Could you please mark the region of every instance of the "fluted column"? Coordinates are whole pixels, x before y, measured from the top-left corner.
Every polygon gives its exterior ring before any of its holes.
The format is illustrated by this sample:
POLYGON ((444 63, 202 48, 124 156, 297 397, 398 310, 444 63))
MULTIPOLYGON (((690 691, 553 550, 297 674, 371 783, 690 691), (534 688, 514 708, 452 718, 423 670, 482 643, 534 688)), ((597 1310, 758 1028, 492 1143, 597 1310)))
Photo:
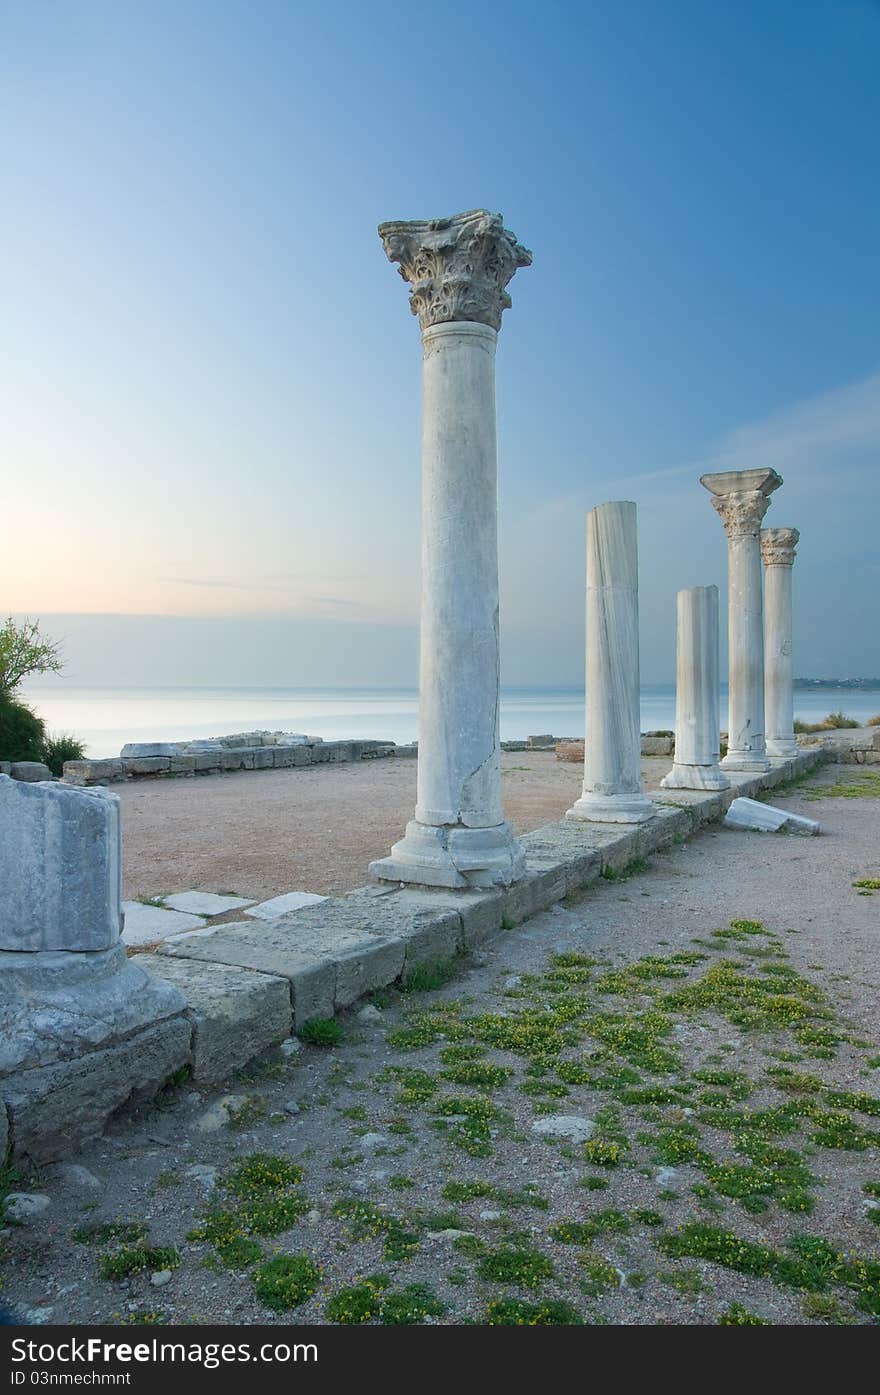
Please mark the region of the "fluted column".
POLYGON ((719 767, 720 737, 719 686, 719 610, 718 589, 715 585, 682 589, 677 594, 677 639, 675 753, 673 768, 661 782, 662 787, 704 790, 721 790, 729 787, 729 781, 719 767))
POLYGON ((370 873, 379 879, 421 885, 460 888, 508 884, 525 872, 525 857, 502 813, 499 729, 499 629, 495 396, 495 349, 502 313, 511 303, 505 288, 519 267, 530 265, 531 256, 504 227, 500 217, 479 210, 443 220, 382 224, 379 230, 385 251, 411 285, 410 306, 421 322, 423 351, 422 552, 418 789, 415 816, 389 856, 371 864, 370 873))
POLYGON ((722 520, 728 542, 728 661, 729 667, 728 750, 720 765, 725 769, 763 772, 770 768, 765 749, 762 578, 759 531, 772 492, 782 484, 782 478, 772 469, 755 469, 702 475, 700 483, 712 494, 712 503, 722 520))
POLYGON ((800 751, 794 733, 792 635, 793 622, 792 605, 792 571, 799 535, 798 529, 790 528, 774 528, 761 530, 760 544, 764 570, 765 707, 767 756, 773 764, 782 763, 800 751))
POLYGON ((653 816, 656 808, 643 792, 641 772, 638 598, 637 511, 633 502, 612 502, 594 508, 587 516, 586 545, 586 706, 585 764, 583 794, 566 814, 568 819, 620 823, 639 823, 653 816))

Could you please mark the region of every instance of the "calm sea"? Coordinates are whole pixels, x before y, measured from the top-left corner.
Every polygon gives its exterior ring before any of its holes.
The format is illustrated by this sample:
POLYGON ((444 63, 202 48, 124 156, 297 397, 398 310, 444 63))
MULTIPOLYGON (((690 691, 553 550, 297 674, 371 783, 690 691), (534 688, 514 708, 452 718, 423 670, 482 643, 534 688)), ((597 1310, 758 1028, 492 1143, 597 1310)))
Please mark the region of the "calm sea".
MULTIPOLYGON (((359 736, 407 742, 417 738, 417 692, 405 689, 164 688, 92 689, 45 684, 30 686, 22 695, 45 719, 51 732, 72 732, 84 742, 90 757, 117 756, 123 744, 130 741, 182 740, 257 729, 299 731, 329 739, 359 736)), ((584 735, 584 690, 574 687, 506 687, 502 689, 500 720, 502 740, 514 740, 541 733, 575 737, 584 735)), ((841 710, 863 723, 880 710, 880 691, 824 690, 795 692, 795 715, 806 721, 817 721, 832 711, 841 710)), ((670 729, 674 726, 674 686, 646 684, 641 691, 641 730, 670 729)), ((726 726, 726 689, 721 690, 721 726, 726 726)))

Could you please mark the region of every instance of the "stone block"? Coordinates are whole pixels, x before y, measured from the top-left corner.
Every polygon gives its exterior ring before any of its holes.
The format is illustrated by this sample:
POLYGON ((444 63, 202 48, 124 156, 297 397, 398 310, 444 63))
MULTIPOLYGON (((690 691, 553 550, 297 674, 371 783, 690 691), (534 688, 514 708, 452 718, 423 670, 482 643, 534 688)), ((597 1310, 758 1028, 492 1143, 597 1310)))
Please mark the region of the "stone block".
POLYGON ((642 735, 640 739, 640 751, 643 756, 664 756, 673 754, 674 744, 674 738, 670 736, 642 735))
POLYGON ((124 745, 120 753, 121 759, 136 758, 170 758, 178 754, 178 747, 176 743, 157 743, 128 743, 124 745))
POLYGON ((393 754, 398 758, 417 758, 418 754, 418 748, 417 743, 408 743, 401 745, 399 744, 395 746, 393 754))
POLYGON ((312 939, 301 947, 286 922, 275 921, 266 923, 238 922, 221 926, 206 936, 195 934, 164 942, 158 952, 172 957, 226 964, 286 979, 290 985, 293 1019, 297 1030, 308 1018, 333 1016, 336 968, 333 947, 328 944, 323 952, 312 939))
POLYGON ((157 942, 169 936, 204 927, 205 921, 202 917, 135 901, 127 901, 123 903, 124 921, 122 940, 126 945, 135 947, 157 942))
POLYGON ((171 758, 170 767, 171 773, 175 775, 191 775, 195 773, 195 756, 192 754, 179 753, 171 758))
POLYGON ((253 906, 253 899, 232 895, 195 890, 176 893, 163 897, 163 908, 199 917, 214 917, 247 907, 253 906))
POLYGON ((221 770, 222 748, 218 748, 193 753, 194 772, 199 773, 213 773, 221 770))
POLYGON ((0 950, 15 951, 63 950, 94 951, 107 949, 119 939, 120 928, 121 847, 119 797, 101 789, 81 789, 60 783, 25 784, 0 775, 0 950))
POLYGON ((63 782, 74 785, 85 785, 115 782, 126 778, 124 767, 120 758, 101 760, 76 760, 66 761, 63 766, 63 782))
POLYGON ((58 1161, 101 1133, 110 1117, 125 1105, 133 1105, 154 1097, 174 1073, 190 1063, 192 1025, 182 1012, 178 1016, 155 1023, 119 1041, 77 1057, 22 1072, 0 1080, 0 1093, 8 1113, 13 1158, 38 1163, 58 1161))
POLYGON ((529 735, 527 738, 527 745, 528 749, 550 749, 555 746, 557 739, 551 734, 540 734, 538 735, 529 735))
POLYGON ((366 993, 394 982, 403 973, 406 954, 407 941, 403 938, 382 939, 365 934, 359 943, 339 952, 336 958, 336 980, 334 1000, 336 1008, 347 1007, 366 993))
POLYGON ((41 762, 27 761, 11 762, 10 771, 11 778, 17 781, 31 783, 50 781, 54 778, 49 767, 41 762))
POLYGON ((135 956, 130 962, 141 967, 150 975, 178 989, 186 1000, 188 1017, 193 1027, 192 1050, 192 1080, 198 1084, 217 1085, 257 1055, 289 1037, 292 1023, 290 984, 287 979, 217 963, 207 963, 152 954, 135 956))
POLYGON ((253 769, 258 770, 273 768, 274 762, 275 749, 271 746, 266 746, 253 751, 253 757, 254 762, 253 769))
POLYGON ((0 761, 0 774, 12 777, 11 776, 11 762, 7 761, 0 761))
POLYGON ((296 910, 322 902, 328 898, 317 894, 300 891, 293 891, 276 896, 256 905, 247 902, 249 907, 243 914, 262 920, 275 920, 296 910))
POLYGON ((166 774, 171 772, 171 757, 156 756, 158 757, 122 757, 122 763, 126 776, 144 776, 166 774))
POLYGON ((507 929, 518 925, 531 916, 544 910, 564 897, 567 891, 566 870, 561 863, 546 862, 542 867, 536 867, 533 860, 529 860, 527 874, 502 892, 503 905, 502 923, 507 929))

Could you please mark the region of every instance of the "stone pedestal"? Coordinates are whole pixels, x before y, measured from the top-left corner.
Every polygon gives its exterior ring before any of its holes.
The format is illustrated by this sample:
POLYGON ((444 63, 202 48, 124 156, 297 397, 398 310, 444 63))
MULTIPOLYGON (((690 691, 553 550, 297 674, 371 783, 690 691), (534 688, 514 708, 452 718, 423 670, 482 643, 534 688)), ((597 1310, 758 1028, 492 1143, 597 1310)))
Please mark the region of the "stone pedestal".
POLYGON ((655 807, 643 792, 641 773, 637 526, 636 504, 629 502, 612 502, 593 509, 587 516, 586 541, 586 730, 583 794, 566 814, 567 819, 617 823, 640 823, 654 816, 655 807))
POLYGON ((189 1060, 190 1036, 183 995, 130 963, 121 942, 119 797, 101 789, 85 790, 55 783, 20 784, 0 774, 0 1104, 14 1156, 45 1162, 74 1151, 85 1139, 100 1132, 108 1117, 126 1101, 154 1094, 171 1073, 189 1060))
POLYGON ((721 790, 729 787, 729 781, 720 769, 719 652, 718 589, 714 586, 686 588, 677 592, 677 640, 675 757, 672 769, 661 782, 661 787, 703 790, 721 790))
POLYGON ((760 526, 772 492, 782 484, 782 478, 772 469, 755 469, 702 475, 700 483, 711 493, 713 506, 721 516, 728 542, 728 608, 729 676, 728 751, 721 763, 723 768, 739 771, 763 772, 770 768, 765 749, 762 572, 759 539, 760 526))
POLYGON ((764 566, 764 618, 766 751, 771 764, 783 763, 799 751, 793 725, 792 569, 799 537, 798 530, 791 528, 762 529, 760 536, 761 553, 764 566))
POLYGON ((530 265, 531 257, 503 227, 500 217, 479 211, 442 221, 382 224, 379 231, 387 254, 412 286, 411 305, 422 326, 423 368, 421 641, 417 804, 414 818, 388 857, 371 864, 370 873, 381 880, 457 888, 505 885, 524 874, 524 856, 503 816, 501 795, 499 728, 499 645, 495 399, 495 348, 502 312, 510 303, 505 288, 518 267, 530 265))

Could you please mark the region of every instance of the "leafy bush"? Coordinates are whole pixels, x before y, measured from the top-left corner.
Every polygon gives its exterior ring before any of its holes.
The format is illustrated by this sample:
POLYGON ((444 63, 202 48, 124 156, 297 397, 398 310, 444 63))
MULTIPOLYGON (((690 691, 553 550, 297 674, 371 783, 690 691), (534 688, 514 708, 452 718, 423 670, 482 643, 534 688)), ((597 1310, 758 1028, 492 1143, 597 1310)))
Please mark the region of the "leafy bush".
POLYGON ((300 1039, 308 1043, 319 1047, 330 1048, 334 1047, 340 1043, 344 1034, 341 1024, 334 1018, 313 1018, 306 1021, 298 1032, 300 1039))
POLYGON ((83 759, 85 752, 84 744, 72 735, 63 733, 56 736, 46 736, 43 741, 42 752, 42 760, 50 769, 54 775, 59 776, 63 775, 63 766, 66 761, 83 759))
POLYGON ((12 700, 8 695, 0 693, 0 760, 11 761, 42 761, 46 741, 45 724, 26 704, 12 700))
POLYGON ((811 734, 834 729, 855 729, 861 726, 859 722, 838 711, 829 714, 823 721, 816 723, 808 723, 796 718, 793 724, 793 729, 796 734, 811 734))
POLYGON ((880 726, 880 713, 878 713, 869 718, 867 722, 867 726, 880 726))

